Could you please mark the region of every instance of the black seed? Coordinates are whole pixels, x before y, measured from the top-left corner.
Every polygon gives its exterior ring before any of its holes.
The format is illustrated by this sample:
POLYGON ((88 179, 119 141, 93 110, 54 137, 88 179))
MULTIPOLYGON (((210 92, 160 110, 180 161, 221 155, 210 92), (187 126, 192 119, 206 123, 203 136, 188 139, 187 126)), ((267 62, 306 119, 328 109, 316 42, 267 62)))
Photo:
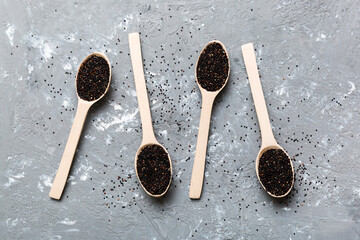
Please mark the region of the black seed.
POLYGON ((80 67, 77 77, 77 85, 76 83, 77 92, 80 98, 87 101, 91 101, 96 100, 102 96, 105 92, 107 88, 109 81, 110 70, 109 65, 106 60, 102 57, 97 56, 93 55, 86 60, 80 67))
POLYGON ((197 80, 201 87, 209 91, 216 91, 223 87, 228 77, 229 71, 229 64, 228 57, 224 49, 220 43, 214 42, 206 46, 202 52, 198 60, 196 72, 197 76, 197 80))
POLYGON ((280 149, 271 149, 263 153, 259 160, 259 167, 258 165, 259 177, 261 182, 267 191, 274 195, 279 196, 283 195, 288 192, 292 185, 293 179, 293 174, 290 159, 286 153, 280 149))
POLYGON ((158 195, 163 193, 167 188, 170 182, 171 176, 170 161, 167 153, 161 146, 157 145, 148 145, 142 149, 138 156, 137 161, 137 173, 140 181, 146 190, 150 193, 154 195, 158 195))

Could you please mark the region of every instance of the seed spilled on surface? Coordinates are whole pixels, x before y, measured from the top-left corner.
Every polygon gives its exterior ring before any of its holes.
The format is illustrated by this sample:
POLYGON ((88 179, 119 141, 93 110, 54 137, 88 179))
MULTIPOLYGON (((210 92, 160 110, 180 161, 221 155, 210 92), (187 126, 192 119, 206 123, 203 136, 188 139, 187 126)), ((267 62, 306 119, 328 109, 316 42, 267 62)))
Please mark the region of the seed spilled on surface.
POLYGON ((159 195, 165 192, 169 184, 171 179, 171 175, 170 160, 166 151, 162 147, 158 145, 153 144, 144 147, 139 154, 137 158, 137 173, 140 181, 144 188, 150 193, 154 195, 159 195))
POLYGON ((81 99, 88 101, 93 101, 99 99, 105 92, 107 88, 109 83, 110 67, 108 63, 104 58, 99 56, 93 55, 83 62, 79 69, 77 76, 77 82, 76 86, 78 95, 81 99))
POLYGON ((221 44, 217 42, 213 42, 206 46, 206 47, 202 52, 198 60, 196 72, 197 76, 197 80, 201 87, 209 91, 216 91, 222 88, 226 81, 228 77, 229 71, 229 64, 228 57, 225 50, 221 44))
POLYGON ((270 149, 263 153, 259 160, 258 171, 260 180, 266 190, 272 194, 277 196, 281 196, 287 193, 292 186, 293 177, 292 167, 290 161, 292 160, 288 156, 283 150, 279 149, 270 149))

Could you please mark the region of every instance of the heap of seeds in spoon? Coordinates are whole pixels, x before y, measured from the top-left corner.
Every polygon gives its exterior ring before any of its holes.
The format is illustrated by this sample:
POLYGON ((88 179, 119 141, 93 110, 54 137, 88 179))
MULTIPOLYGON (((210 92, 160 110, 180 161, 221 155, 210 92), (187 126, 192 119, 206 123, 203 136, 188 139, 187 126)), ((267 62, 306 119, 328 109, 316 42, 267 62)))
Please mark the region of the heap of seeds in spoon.
POLYGON ((80 67, 77 76, 77 82, 76 86, 78 95, 81 99, 88 101, 96 100, 102 96, 105 92, 108 86, 109 82, 110 67, 108 63, 104 58, 99 56, 93 55, 86 60, 80 67))
POLYGON ((209 91, 216 91, 222 88, 226 81, 228 77, 229 72, 228 57, 224 49, 220 43, 216 42, 213 42, 206 46, 206 47, 201 54, 198 60, 196 72, 197 80, 201 87, 209 91))
POLYGON ((169 158, 167 153, 162 147, 158 145, 153 144, 144 147, 139 154, 137 158, 137 173, 140 181, 144 188, 150 193, 154 195, 159 195, 166 191, 171 179, 171 172, 169 158))
POLYGON ((292 168, 290 161, 291 161, 288 156, 283 150, 279 149, 270 149, 263 153, 259 160, 258 171, 260 180, 266 190, 272 194, 277 196, 281 196, 287 193, 292 186, 293 179, 293 175, 292 168))

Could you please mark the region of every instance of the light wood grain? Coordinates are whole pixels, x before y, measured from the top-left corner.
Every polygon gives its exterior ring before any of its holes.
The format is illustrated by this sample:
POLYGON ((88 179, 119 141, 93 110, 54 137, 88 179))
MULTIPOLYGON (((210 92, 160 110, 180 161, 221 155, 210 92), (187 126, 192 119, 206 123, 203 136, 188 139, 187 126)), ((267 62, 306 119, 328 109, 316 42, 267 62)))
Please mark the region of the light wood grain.
POLYGON ((263 185, 260 180, 258 168, 259 168, 259 160, 263 153, 270 149, 280 149, 288 155, 292 170, 293 178, 292 185, 288 192, 283 195, 274 195, 269 192, 266 193, 274 197, 279 198, 286 196, 291 190, 294 183, 294 173, 292 161, 287 153, 277 142, 274 137, 270 122, 265 100, 259 76, 254 48, 252 43, 249 43, 242 46, 242 52, 251 89, 252 95, 254 102, 258 120, 260 126, 262 142, 261 147, 256 159, 256 173, 260 183, 266 192, 265 187, 263 185))
POLYGON ((66 183, 77 147, 78 143, 88 111, 92 104, 80 99, 78 103, 77 111, 72 126, 66 145, 59 167, 50 191, 49 196, 54 199, 60 199, 66 183))
POLYGON ((142 126, 143 136, 143 140, 142 145, 149 143, 157 143, 157 141, 154 134, 148 97, 145 78, 144 75, 142 58, 141 51, 140 38, 138 33, 129 33, 129 42, 131 59, 136 89, 138 102, 139 111, 140 113, 142 126))
POLYGON ((213 104, 216 94, 206 94, 203 96, 202 105, 202 109, 201 113, 198 133, 197 140, 195 157, 193 167, 190 188, 189 197, 192 199, 198 199, 201 197, 204 175, 206 157, 208 138, 211 116, 212 108, 213 104))
MULTIPOLYGON (((212 92, 205 89, 197 82, 202 96, 202 107, 199 126, 195 156, 193 165, 191 181, 190 185, 189 198, 194 199, 200 199, 202 191, 204 176, 208 138, 211 116, 212 109, 214 100, 218 94, 225 86, 228 80, 230 73, 230 63, 229 65, 228 72, 228 76, 222 88, 217 91, 212 92)), ((219 41, 210 41, 204 48, 200 54, 201 55, 208 45, 216 42, 222 45, 229 60, 228 54, 224 45, 219 41)), ((196 72, 197 66, 196 64, 195 72, 196 80, 197 78, 196 72)), ((198 64, 199 59, 196 63, 198 64)))
POLYGON ((253 98, 258 119, 261 131, 262 142, 262 146, 266 146, 277 145, 277 143, 274 137, 270 122, 263 92, 258 72, 257 67, 254 49, 252 44, 242 45, 242 51, 248 77, 250 84, 251 91, 253 98))
POLYGON ((96 52, 91 54, 84 59, 80 66, 90 57, 94 55, 102 57, 106 60, 109 66, 109 82, 105 91, 103 95, 97 99, 93 101, 86 101, 82 99, 78 96, 78 104, 76 114, 71 129, 60 164, 50 190, 49 197, 58 200, 61 198, 63 191, 65 187, 74 157, 86 117, 89 109, 93 104, 101 99, 106 93, 110 85, 111 77, 111 66, 109 61, 105 54, 96 52))
MULTIPOLYGON (((148 145, 155 144, 161 146, 166 152, 168 156, 170 167, 171 175, 172 177, 172 164, 170 156, 166 148, 163 147, 157 140, 154 134, 149 103, 144 73, 143 66, 141 51, 140 37, 139 33, 130 33, 128 39, 129 37, 129 43, 130 53, 133 71, 138 102, 139 109, 142 125, 143 136, 141 145, 138 150, 135 156, 135 168, 138 179, 140 178, 137 171, 137 159, 142 149, 148 145)), ((143 186, 141 181, 139 181, 145 192, 149 195, 153 197, 161 197, 166 194, 170 186, 171 182, 171 177, 169 183, 166 189, 163 193, 155 195, 148 192, 144 186, 143 186)))

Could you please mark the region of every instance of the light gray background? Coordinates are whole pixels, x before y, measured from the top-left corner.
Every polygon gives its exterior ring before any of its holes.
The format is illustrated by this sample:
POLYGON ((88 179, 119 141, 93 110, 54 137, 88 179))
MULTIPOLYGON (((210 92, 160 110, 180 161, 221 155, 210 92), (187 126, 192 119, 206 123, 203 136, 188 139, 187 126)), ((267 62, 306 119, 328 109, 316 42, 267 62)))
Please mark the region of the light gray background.
POLYGON ((360 239, 359 139, 360 135, 359 118, 360 32, 359 1, 154 1, 133 2, 129 1, 4 1, 0 3, 1 30, 0 87, 0 239, 300 239, 360 239), (174 178, 170 191, 163 199, 151 199, 138 185, 133 164, 135 153, 141 142, 141 129, 134 82, 131 70, 127 34, 136 31, 141 32, 142 49, 155 133, 159 141, 168 149, 173 161, 174 178), (295 189, 289 198, 277 200, 270 197, 261 189, 255 174, 254 163, 261 142, 257 120, 241 53, 241 45, 249 42, 254 43, 265 96, 276 140, 295 158, 294 165, 297 172, 295 189), (231 75, 227 86, 216 100, 211 125, 204 187, 201 201, 189 201, 188 194, 199 120, 201 97, 194 78, 194 68, 199 52, 212 39, 222 40, 230 54, 231 75), (113 66, 113 76, 110 91, 102 101, 93 106, 87 119, 65 192, 61 201, 50 200, 48 193, 60 161, 75 113, 77 102, 74 79, 79 63, 94 50, 106 53, 113 66))

